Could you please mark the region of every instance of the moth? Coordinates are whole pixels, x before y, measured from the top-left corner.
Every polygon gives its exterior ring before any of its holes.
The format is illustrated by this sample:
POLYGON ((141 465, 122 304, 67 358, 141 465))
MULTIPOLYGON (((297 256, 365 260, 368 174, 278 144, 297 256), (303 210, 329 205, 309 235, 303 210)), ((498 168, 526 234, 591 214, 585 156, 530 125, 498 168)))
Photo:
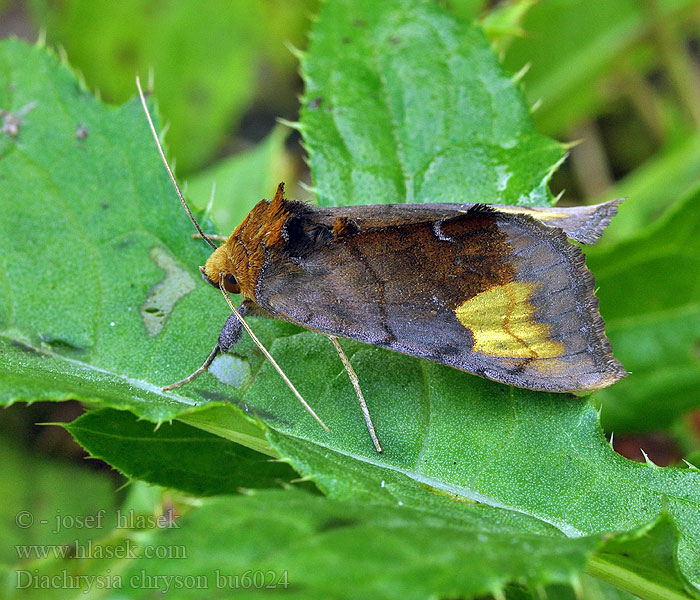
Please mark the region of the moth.
POLYGON ((613 355, 594 293, 594 278, 585 266, 583 253, 570 239, 583 243, 595 243, 616 212, 620 200, 574 208, 531 208, 473 203, 371 205, 367 206, 321 207, 286 199, 282 183, 271 200, 260 201, 221 246, 217 246, 194 224, 215 250, 200 271, 204 280, 224 293, 241 294, 243 301, 226 321, 211 355, 191 376, 165 389, 185 384, 204 372, 218 354, 226 353, 240 340, 245 314, 265 314, 326 335, 333 341, 354 384, 376 449, 381 451, 356 377, 336 338, 347 338, 439 363, 515 387, 554 392, 577 392, 607 387, 627 374, 613 355))

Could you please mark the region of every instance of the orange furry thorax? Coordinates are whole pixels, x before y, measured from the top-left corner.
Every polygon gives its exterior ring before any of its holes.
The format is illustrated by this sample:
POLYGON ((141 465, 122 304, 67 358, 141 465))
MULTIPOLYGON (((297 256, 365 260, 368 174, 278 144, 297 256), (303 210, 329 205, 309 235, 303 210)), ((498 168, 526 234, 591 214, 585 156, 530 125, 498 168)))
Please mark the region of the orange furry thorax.
POLYGON ((265 258, 265 247, 284 246, 283 228, 289 213, 286 209, 284 197, 284 185, 280 184, 272 201, 261 200, 234 231, 225 243, 214 251, 207 261, 203 271, 212 282, 218 282, 221 273, 235 277, 243 297, 255 301, 255 290, 265 258))

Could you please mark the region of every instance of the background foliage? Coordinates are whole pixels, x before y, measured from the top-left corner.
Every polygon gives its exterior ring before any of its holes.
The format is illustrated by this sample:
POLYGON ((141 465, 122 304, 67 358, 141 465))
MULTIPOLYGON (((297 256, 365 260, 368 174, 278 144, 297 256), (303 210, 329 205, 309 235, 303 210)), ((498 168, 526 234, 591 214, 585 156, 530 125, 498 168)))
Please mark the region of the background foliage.
POLYGON ((45 597, 44 580, 55 597, 118 597, 152 597, 167 588, 177 597, 228 597, 232 586, 251 596, 269 594, 260 580, 291 596, 565 598, 693 598, 700 585, 700 495, 697 470, 680 462, 699 455, 700 315, 699 190, 698 5, 690 1, 421 2, 417 0, 297 2, 101 2, 35 2, 2 6, 2 29, 47 41, 33 46, 11 39, 0 44, 0 198, 3 251, 0 268, 0 401, 11 406, 1 414, 4 491, 0 585, 5 595, 45 597), (165 140, 190 197, 211 229, 227 232, 284 178, 291 195, 329 204, 456 200, 543 204, 565 189, 563 202, 582 203, 629 195, 602 241, 586 251, 615 353, 632 375, 592 398, 569 398, 508 388, 442 367, 351 342, 343 343, 358 373, 386 451, 378 457, 369 443, 350 385, 327 340, 287 324, 253 319, 254 328, 332 430, 328 436, 300 409, 248 339, 193 385, 165 395, 159 389, 195 367, 208 352, 228 311, 195 270, 207 257, 178 205, 132 93, 134 72, 147 79, 151 67, 155 78, 154 110, 168 126, 165 140), (66 431, 99 463, 85 463, 66 431), (102 512, 100 527, 73 519, 102 512), (154 527, 154 514, 177 526, 154 527), (64 428, 32 425, 49 421, 65 422, 64 428))

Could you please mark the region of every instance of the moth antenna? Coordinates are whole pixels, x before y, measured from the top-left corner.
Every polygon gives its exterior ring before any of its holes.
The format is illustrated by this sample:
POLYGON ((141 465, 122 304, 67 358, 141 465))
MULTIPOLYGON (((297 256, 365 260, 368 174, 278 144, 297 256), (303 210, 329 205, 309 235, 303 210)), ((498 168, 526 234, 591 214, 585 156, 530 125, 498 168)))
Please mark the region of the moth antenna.
POLYGON ((202 237, 214 250, 218 248, 211 239, 204 233, 191 211, 183 195, 166 158, 159 139, 147 106, 144 94, 142 90, 139 77, 137 75, 136 82, 141 103, 145 112, 152 134, 154 138, 160 155, 182 205, 198 232, 202 237))
MULTIPOLYGON (((229 236, 222 235, 216 234, 209 234, 208 237, 212 240, 220 241, 222 242, 226 242, 229 238, 229 236)), ((202 239, 202 236, 199 234, 192 234, 192 238, 195 239, 202 239)))
POLYGON ((354 388, 371 438, 377 452, 382 453, 383 451, 378 439, 369 411, 359 384, 359 378, 351 365, 349 360, 338 340, 336 336, 327 335, 328 339, 332 342, 340 358, 354 388))
POLYGON ((277 371, 287 385, 307 411, 327 432, 331 432, 325 424, 317 415, 308 403, 304 399, 268 351, 259 340, 237 309, 229 297, 224 285, 224 272, 219 273, 219 287, 228 305, 233 313, 265 356, 277 371))

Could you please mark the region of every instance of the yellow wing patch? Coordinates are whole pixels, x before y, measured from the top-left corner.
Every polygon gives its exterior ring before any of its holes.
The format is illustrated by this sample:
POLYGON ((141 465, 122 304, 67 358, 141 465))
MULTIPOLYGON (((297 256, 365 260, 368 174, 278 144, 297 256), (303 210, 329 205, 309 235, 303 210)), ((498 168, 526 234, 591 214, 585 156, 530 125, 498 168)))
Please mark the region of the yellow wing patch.
POLYGON ((565 219, 571 215, 564 210, 559 210, 555 208, 548 210, 543 209, 535 210, 525 207, 519 207, 499 206, 497 211, 507 213, 529 215, 541 221, 547 221, 565 219))
POLYGON ((550 325, 534 320, 535 307, 528 300, 539 284, 520 282, 512 282, 507 284, 494 287, 475 296, 457 307, 454 311, 461 324, 472 332, 474 340, 473 351, 496 357, 516 359, 555 358, 562 356, 564 352, 564 346, 549 337, 550 325))

